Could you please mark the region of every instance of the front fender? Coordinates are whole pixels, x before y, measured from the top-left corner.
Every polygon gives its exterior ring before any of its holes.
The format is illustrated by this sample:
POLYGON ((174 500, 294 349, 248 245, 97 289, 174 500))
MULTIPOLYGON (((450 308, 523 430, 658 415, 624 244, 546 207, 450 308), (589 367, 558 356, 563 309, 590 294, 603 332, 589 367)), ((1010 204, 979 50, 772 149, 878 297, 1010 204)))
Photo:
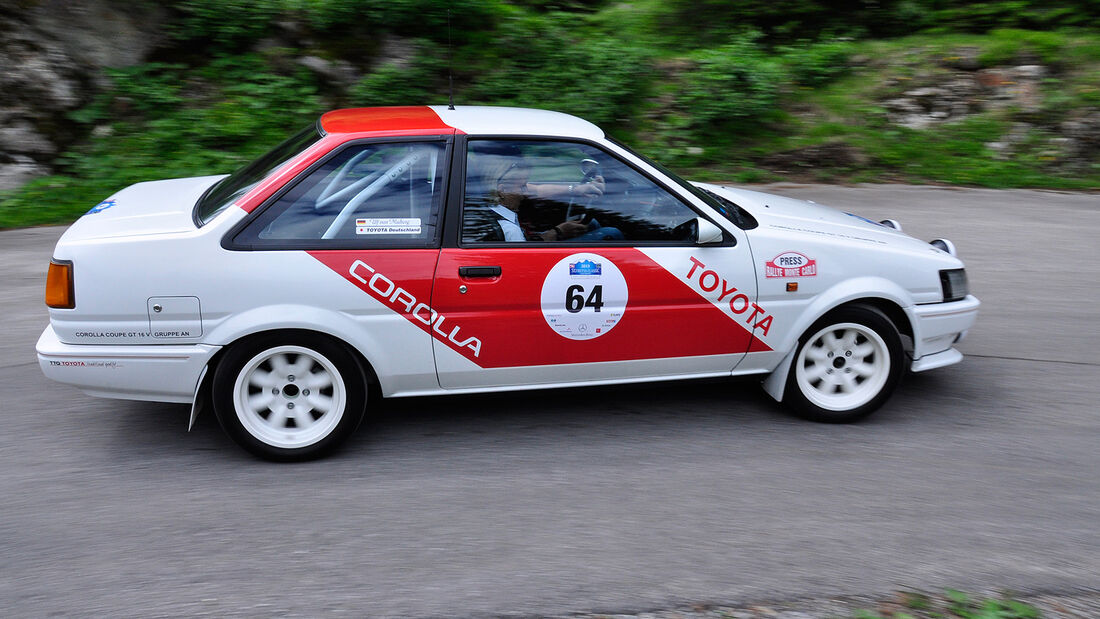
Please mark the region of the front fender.
POLYGON ((899 307, 905 314, 911 331, 914 320, 914 305, 907 291, 892 281, 879 277, 857 277, 840 282, 822 292, 806 306, 799 316, 785 333, 782 340, 773 348, 786 354, 796 347, 799 339, 814 323, 830 311, 842 305, 863 299, 885 300, 899 307))
POLYGON ((811 301, 793 322, 780 341, 773 349, 777 352, 777 362, 762 384, 766 392, 778 401, 782 401, 789 371, 800 339, 814 323, 837 307, 862 300, 883 301, 892 303, 903 312, 909 325, 898 325, 899 330, 912 332, 915 322, 914 305, 907 291, 892 281, 879 277, 869 276, 848 279, 838 283, 822 292, 811 301))

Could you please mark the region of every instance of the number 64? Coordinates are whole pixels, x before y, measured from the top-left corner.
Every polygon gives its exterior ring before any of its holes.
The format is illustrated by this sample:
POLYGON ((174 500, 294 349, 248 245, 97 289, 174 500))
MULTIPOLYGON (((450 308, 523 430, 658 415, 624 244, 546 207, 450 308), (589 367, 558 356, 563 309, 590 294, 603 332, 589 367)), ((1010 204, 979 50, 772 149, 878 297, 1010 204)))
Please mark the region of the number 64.
POLYGON ((567 290, 565 304, 567 311, 571 313, 578 313, 585 307, 591 307, 596 312, 600 312, 603 305, 602 296, 602 285, 594 285, 590 294, 585 298, 585 288, 580 285, 572 285, 567 290))

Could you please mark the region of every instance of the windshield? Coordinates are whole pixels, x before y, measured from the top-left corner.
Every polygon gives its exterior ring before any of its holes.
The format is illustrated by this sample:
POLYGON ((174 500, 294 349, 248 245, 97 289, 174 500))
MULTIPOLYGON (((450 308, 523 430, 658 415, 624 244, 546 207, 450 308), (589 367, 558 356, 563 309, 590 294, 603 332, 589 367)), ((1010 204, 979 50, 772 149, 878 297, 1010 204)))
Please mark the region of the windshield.
POLYGON ((204 193, 196 205, 194 219, 199 226, 207 223, 287 161, 317 141, 321 136, 315 126, 311 125, 283 142, 266 154, 246 165, 214 185, 204 193))
POLYGON ((702 189, 683 179, 659 163, 633 150, 614 138, 608 137, 610 141, 657 169, 676 183, 700 199, 726 218, 742 229, 750 229, 757 226, 755 219, 746 211, 732 201, 706 190, 702 189))

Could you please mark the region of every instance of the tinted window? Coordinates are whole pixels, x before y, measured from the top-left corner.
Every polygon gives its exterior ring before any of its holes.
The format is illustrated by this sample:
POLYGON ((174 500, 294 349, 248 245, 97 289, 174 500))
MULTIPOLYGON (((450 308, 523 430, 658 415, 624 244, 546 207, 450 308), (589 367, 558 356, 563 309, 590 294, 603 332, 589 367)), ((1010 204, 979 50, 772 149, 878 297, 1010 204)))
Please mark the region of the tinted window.
POLYGON ((196 206, 195 219, 201 226, 209 221, 282 165, 317 141, 321 137, 316 128, 311 126, 289 138, 269 152, 233 173, 210 188, 200 199, 196 206))
POLYGON ((564 142, 501 140, 471 140, 468 145, 462 236, 463 243, 525 241, 529 242, 610 243, 618 242, 689 241, 692 234, 691 224, 698 215, 675 196, 621 161, 592 145, 564 142))
POLYGON ((236 243, 255 245, 321 247, 334 244, 370 246, 422 246, 435 241, 438 211, 442 202, 445 146, 443 142, 406 142, 362 144, 346 148, 322 164, 293 186, 235 238, 236 243))
POLYGON ((642 155, 631 149, 617 140, 610 139, 617 145, 655 168, 682 187, 695 195, 725 217, 742 229, 754 229, 758 224, 754 217, 738 205, 723 197, 701 188, 683 179, 659 163, 642 155))

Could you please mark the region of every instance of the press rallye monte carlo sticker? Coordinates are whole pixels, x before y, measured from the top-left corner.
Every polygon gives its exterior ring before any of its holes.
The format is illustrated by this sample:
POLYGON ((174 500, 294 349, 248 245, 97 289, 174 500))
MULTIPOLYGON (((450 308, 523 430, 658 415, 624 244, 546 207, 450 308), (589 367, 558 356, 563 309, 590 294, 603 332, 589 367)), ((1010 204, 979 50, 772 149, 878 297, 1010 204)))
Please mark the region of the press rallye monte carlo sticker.
POLYGON ((607 333, 621 320, 626 308, 628 297, 628 288, 624 277, 619 269, 609 260, 597 254, 587 253, 577 253, 562 259, 551 268, 544 281, 541 294, 541 309, 547 323, 558 335, 573 340, 589 340, 607 333))
POLYGON ((777 256, 773 259, 765 263, 764 273, 766 278, 795 277, 811 277, 817 275, 817 262, 798 252, 787 251, 777 256))

